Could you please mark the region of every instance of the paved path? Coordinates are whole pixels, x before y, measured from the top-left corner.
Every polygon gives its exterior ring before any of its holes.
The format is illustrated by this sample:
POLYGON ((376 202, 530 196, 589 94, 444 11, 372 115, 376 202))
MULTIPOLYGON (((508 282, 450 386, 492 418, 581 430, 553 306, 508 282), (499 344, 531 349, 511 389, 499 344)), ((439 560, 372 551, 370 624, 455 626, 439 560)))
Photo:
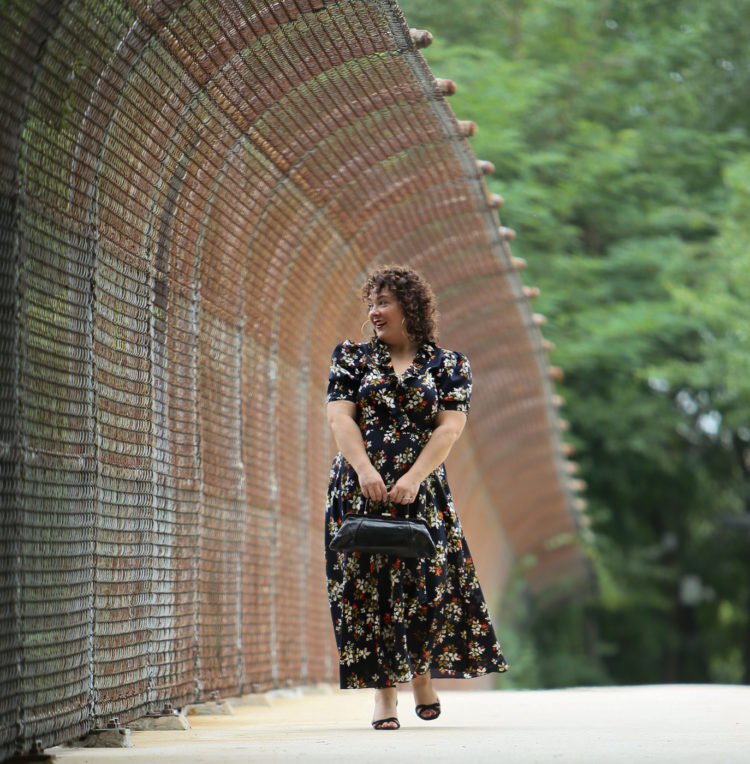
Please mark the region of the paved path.
POLYGON ((249 764, 269 762, 347 762, 357 764, 376 762, 494 762, 512 764, 573 762, 593 764, 655 762, 723 764, 750 764, 750 687, 713 685, 665 685, 651 686, 532 691, 441 691, 443 714, 436 722, 424 723, 414 715, 410 692, 400 692, 399 708, 402 727, 397 732, 374 731, 369 727, 372 693, 366 690, 343 691, 320 688, 275 693, 233 700, 233 716, 190 716, 191 730, 132 732, 133 749, 51 749, 60 764, 119 762, 150 764, 249 764))

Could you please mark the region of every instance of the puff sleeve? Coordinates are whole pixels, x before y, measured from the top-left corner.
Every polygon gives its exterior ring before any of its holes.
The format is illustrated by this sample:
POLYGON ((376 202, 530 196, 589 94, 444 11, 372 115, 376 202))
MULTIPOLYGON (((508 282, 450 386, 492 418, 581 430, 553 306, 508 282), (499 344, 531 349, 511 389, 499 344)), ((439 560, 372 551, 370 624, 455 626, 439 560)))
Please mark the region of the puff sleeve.
POLYGON ((358 345, 350 340, 346 340, 336 346, 332 355, 327 394, 327 402, 342 400, 356 402, 360 384, 364 371, 364 356, 358 345))
POLYGON ((460 411, 468 415, 472 390, 472 379, 471 370, 468 358, 460 352, 445 351, 437 378, 439 401, 438 409, 460 411))

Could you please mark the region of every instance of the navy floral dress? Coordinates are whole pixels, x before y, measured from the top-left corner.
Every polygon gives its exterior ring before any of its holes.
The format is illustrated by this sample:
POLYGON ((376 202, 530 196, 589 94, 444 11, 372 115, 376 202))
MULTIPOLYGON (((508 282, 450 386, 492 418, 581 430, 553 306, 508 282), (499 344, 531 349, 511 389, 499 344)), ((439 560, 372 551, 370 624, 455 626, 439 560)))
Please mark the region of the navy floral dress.
MULTIPOLYGON (((327 547, 346 513, 365 509, 356 472, 339 452, 333 461, 327 498, 325 540, 328 593, 340 661, 341 688, 389 687, 430 671, 432 677, 473 677, 508 669, 493 629, 468 547, 455 511, 443 464, 423 480, 417 499, 409 511, 426 520, 437 549, 433 557, 422 560, 408 560, 380 555, 334 553, 327 547)), ((346 400, 356 403, 358 421, 370 459, 389 488, 409 469, 430 437, 438 412, 446 409, 468 413, 472 386, 469 362, 465 356, 427 343, 421 345, 411 366, 401 375, 395 375, 387 346, 376 338, 368 343, 358 344, 345 340, 334 349, 329 379, 328 401, 346 400)), ((408 507, 377 503, 367 510, 405 515, 408 507)))

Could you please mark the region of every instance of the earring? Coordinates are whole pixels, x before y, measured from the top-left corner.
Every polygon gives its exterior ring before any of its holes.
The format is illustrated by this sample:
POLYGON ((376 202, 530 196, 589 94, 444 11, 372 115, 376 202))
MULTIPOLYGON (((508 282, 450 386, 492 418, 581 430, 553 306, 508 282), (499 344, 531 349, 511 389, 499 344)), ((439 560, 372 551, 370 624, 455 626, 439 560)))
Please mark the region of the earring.
POLYGON ((409 331, 405 329, 405 316, 402 320, 401 325, 401 329, 402 333, 408 340, 413 341, 413 337, 409 331))
POLYGON ((365 325, 369 323, 369 319, 367 319, 362 323, 361 327, 361 331, 360 329, 361 336, 364 336, 365 334, 365 325))

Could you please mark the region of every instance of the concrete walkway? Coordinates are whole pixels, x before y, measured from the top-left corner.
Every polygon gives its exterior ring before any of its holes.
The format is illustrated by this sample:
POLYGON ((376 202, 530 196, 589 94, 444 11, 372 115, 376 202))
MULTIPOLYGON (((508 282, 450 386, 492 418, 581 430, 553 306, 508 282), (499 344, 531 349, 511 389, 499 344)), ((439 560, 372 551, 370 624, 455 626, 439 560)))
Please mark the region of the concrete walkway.
POLYGON ((507 764, 542 762, 608 763, 667 762, 721 764, 750 763, 750 686, 668 685, 535 691, 441 691, 443 714, 436 722, 422 722, 415 716, 410 692, 399 693, 400 731, 374 731, 369 726, 372 691, 341 691, 323 687, 273 693, 233 700, 233 716, 189 716, 191 730, 132 732, 132 749, 75 749, 59 747, 51 750, 61 764, 84 764, 104 762, 138 762, 144 764, 242 764, 270 762, 356 762, 500 762, 507 764))

